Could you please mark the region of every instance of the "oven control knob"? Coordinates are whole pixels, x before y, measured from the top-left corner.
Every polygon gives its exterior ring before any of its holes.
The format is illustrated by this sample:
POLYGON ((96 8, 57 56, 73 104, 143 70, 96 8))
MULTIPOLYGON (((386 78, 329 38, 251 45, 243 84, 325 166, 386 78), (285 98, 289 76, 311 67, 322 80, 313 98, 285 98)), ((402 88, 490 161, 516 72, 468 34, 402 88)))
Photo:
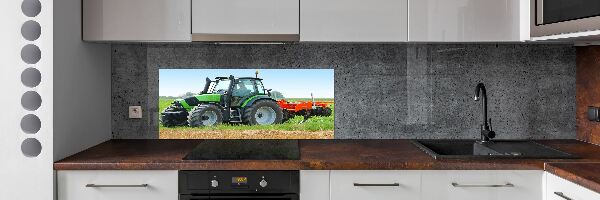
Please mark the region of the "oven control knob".
POLYGON ((211 180, 211 187, 215 188, 219 186, 219 182, 216 180, 211 180))
POLYGON ((264 188, 265 187, 267 187, 268 183, 265 179, 262 179, 259 183, 260 186, 264 188))

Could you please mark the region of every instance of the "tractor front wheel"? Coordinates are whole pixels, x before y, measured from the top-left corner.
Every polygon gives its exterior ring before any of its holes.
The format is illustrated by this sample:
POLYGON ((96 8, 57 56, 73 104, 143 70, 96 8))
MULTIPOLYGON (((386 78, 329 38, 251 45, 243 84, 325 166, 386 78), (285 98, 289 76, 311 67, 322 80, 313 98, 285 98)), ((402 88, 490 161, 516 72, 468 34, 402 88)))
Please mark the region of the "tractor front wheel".
POLYGON ((188 115, 187 111, 182 107, 178 105, 170 105, 170 106, 164 109, 159 119, 161 124, 166 127, 181 126, 187 125, 187 121, 188 115))
POLYGON ((243 115, 244 123, 252 125, 268 125, 282 123, 283 115, 282 109, 275 101, 265 100, 260 100, 255 102, 249 107, 245 110, 243 115))
POLYGON ((194 108, 188 118, 188 124, 193 127, 208 126, 213 126, 222 123, 223 117, 221 111, 218 106, 207 104, 201 104, 194 108))

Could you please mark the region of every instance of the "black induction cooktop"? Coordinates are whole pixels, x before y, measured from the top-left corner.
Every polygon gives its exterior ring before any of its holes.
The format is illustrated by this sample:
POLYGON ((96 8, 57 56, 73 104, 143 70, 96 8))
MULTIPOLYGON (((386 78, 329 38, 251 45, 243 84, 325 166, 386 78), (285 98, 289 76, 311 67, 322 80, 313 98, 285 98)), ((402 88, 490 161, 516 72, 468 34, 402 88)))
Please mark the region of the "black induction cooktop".
POLYGON ((204 140, 199 144, 189 153, 182 159, 186 160, 299 160, 300 154, 299 149, 298 140, 246 140, 239 139, 237 140, 204 140))

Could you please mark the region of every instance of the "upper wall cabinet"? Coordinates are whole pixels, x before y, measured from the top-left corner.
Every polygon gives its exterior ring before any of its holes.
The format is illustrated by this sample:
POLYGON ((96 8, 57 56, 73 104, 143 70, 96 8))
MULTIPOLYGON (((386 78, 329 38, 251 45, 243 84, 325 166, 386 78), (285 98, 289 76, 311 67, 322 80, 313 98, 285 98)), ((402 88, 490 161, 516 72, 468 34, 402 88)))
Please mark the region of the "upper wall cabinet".
POLYGON ((83 0, 83 38, 87 41, 133 41, 137 42, 202 41, 266 42, 293 41, 316 42, 486 42, 524 41, 530 39, 531 18, 530 1, 523 0, 342 0, 114 0, 83 0))
POLYGON ((299 0, 192 0, 192 40, 197 41, 299 41, 299 20, 300 4, 299 0))
POLYGON ((301 41, 308 41, 357 42, 400 42, 407 41, 408 4, 407 0, 302 0, 300 5, 301 41))
POLYGON ((167 41, 191 41, 191 13, 190 0, 83 0, 83 40, 90 41, 154 41, 158 42, 167 41))
POLYGON ((530 9, 529 1, 525 0, 409 0, 409 41, 420 42, 467 42, 520 41, 529 40, 530 20, 530 9))

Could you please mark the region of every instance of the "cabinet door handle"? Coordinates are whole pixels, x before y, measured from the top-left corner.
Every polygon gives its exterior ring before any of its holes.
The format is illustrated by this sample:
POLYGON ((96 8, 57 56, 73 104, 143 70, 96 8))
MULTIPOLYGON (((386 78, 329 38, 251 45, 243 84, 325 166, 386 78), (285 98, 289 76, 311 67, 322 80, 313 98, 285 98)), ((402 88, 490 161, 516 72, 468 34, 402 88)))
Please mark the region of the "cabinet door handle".
POLYGON ((125 185, 110 185, 92 184, 86 184, 85 187, 98 188, 117 188, 132 187, 136 188, 140 187, 145 188, 149 186, 148 184, 143 184, 125 185))
POLYGON ((501 184, 487 184, 479 185, 461 184, 454 182, 451 185, 454 187, 513 187, 515 186, 511 183, 501 184))
POLYGON ((374 187, 372 186, 377 187, 396 187, 401 185, 398 183, 382 184, 368 184, 358 183, 354 183, 352 184, 356 187, 374 187))
POLYGON ((565 193, 559 192, 554 192, 554 194, 566 200, 573 200, 573 199, 565 195, 563 194, 565 193))

